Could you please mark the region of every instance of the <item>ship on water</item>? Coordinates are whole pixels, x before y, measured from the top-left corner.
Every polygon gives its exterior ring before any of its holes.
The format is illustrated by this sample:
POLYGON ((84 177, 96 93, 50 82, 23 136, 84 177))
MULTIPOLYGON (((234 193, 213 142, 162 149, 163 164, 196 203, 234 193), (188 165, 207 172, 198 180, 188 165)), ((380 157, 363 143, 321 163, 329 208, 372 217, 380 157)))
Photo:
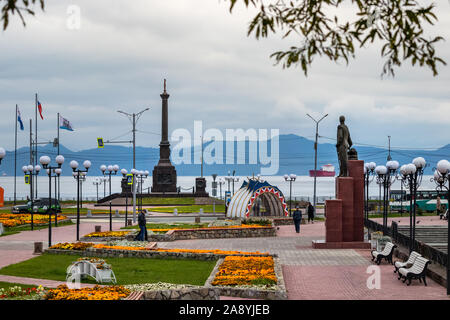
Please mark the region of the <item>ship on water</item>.
POLYGON ((310 170, 309 173, 310 177, 315 177, 313 176, 320 177, 334 177, 335 175, 335 168, 333 165, 329 164, 321 166, 321 170, 310 170))

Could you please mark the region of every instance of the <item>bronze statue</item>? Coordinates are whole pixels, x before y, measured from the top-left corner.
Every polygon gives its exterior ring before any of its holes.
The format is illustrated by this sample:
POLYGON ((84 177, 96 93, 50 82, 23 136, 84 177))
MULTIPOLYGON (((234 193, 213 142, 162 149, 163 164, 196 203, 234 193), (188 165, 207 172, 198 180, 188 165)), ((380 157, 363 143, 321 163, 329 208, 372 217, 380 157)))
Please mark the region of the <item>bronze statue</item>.
POLYGON ((345 117, 341 115, 339 119, 341 124, 337 128, 337 143, 336 145, 339 163, 340 170, 339 177, 344 177, 348 176, 347 164, 348 160, 348 151, 352 145, 352 141, 350 135, 349 129, 345 124, 345 117))

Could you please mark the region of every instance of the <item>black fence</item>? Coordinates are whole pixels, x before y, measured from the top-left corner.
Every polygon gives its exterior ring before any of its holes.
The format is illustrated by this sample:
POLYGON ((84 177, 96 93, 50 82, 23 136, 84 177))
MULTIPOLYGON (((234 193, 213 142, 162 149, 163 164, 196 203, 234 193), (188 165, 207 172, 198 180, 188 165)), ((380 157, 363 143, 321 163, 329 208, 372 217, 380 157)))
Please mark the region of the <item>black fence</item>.
MULTIPOLYGON (((398 226, 397 222, 393 221, 390 227, 383 228, 383 225, 371 220, 365 220, 365 225, 369 230, 373 232, 378 231, 382 231, 386 235, 392 238, 393 242, 394 242, 407 248, 410 248, 411 242, 409 235, 406 235, 398 231, 398 226)), ((413 250, 419 253, 430 260, 443 266, 447 266, 447 253, 440 250, 416 239, 412 245, 413 250)))

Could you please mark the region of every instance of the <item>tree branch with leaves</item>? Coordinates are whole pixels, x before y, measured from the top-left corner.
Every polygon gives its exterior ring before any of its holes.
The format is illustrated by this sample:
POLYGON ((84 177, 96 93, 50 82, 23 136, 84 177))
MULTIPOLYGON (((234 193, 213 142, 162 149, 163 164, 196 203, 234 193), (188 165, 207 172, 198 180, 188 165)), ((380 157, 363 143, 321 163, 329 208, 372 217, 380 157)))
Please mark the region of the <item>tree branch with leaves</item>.
POLYGON ((282 32, 283 39, 293 34, 298 37, 299 45, 293 46, 286 50, 274 52, 271 56, 276 62, 286 68, 300 65, 306 76, 316 56, 324 56, 337 63, 343 61, 348 64, 350 58, 355 58, 357 48, 364 48, 369 43, 381 42, 381 56, 384 60, 382 75, 395 76, 394 68, 401 66, 403 62, 410 61, 412 65, 427 66, 435 77, 438 73, 437 68, 439 64, 446 65, 445 61, 436 55, 435 44, 444 40, 442 36, 426 37, 424 33, 425 26, 434 24, 437 20, 434 3, 424 6, 417 1, 409 0, 309 0, 275 1, 253 0, 230 0, 230 13, 238 2, 243 2, 246 7, 252 6, 260 10, 249 24, 248 36, 253 34, 257 39, 266 38, 272 33, 282 32), (345 4, 350 4, 356 13, 353 19, 339 17, 337 13, 345 4))
POLYGON ((2 5, 1 16, 0 20, 3 21, 3 29, 6 30, 8 26, 10 18, 10 15, 13 15, 17 13, 21 20, 24 26, 26 25, 24 17, 24 14, 34 15, 35 13, 33 8, 36 2, 40 5, 41 10, 44 10, 44 0, 0 0, 0 5, 2 5))

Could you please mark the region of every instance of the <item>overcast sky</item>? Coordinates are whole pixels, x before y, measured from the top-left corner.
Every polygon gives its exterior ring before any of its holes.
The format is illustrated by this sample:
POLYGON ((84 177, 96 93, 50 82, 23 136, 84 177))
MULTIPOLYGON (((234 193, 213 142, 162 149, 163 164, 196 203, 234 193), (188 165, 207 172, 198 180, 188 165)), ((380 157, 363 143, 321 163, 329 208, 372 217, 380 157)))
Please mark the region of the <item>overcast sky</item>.
MULTIPOLYGON (((181 127, 192 130, 195 120, 202 120, 204 129, 249 128, 279 129, 282 134, 294 133, 313 139, 315 127, 307 112, 318 118, 325 113, 330 114, 320 125, 320 135, 334 138, 339 115, 345 115, 354 142, 375 145, 387 145, 387 136, 391 134, 393 147, 439 147, 450 143, 450 66, 439 68, 440 75, 434 78, 428 69, 411 67, 407 64, 397 71, 395 79, 381 79, 382 62, 378 47, 359 51, 356 60, 352 60, 349 66, 336 64, 317 58, 306 78, 300 68, 284 70, 268 57, 272 52, 298 44, 294 40, 275 37, 258 41, 247 35, 247 26, 255 11, 239 6, 230 15, 227 2, 208 0, 137 0, 129 1, 83 0, 77 1, 47 0, 45 13, 38 10, 35 17, 27 16, 27 27, 23 27, 17 17, 13 17, 8 29, 0 34, 0 138, 0 145, 10 150, 14 148, 14 104, 18 105, 27 129, 19 134, 19 146, 28 145, 28 119, 34 116, 34 95, 37 91, 44 110, 44 121, 39 120, 39 141, 55 138, 57 112, 72 122, 75 132, 62 131, 61 143, 73 150, 96 148, 96 138, 113 139, 131 130, 131 123, 117 111, 137 112, 147 107, 152 109, 143 115, 138 124, 137 144, 141 146, 157 146, 160 136, 151 133, 160 132, 162 79, 167 78, 169 101, 169 132, 181 127), (68 7, 74 3, 81 9, 81 28, 73 30, 68 29, 68 7)), ((437 47, 439 55, 450 64, 450 5, 448 1, 436 1, 439 21, 429 35, 443 35, 446 41, 437 47)), ((119 139, 132 138, 130 133, 119 139)))

